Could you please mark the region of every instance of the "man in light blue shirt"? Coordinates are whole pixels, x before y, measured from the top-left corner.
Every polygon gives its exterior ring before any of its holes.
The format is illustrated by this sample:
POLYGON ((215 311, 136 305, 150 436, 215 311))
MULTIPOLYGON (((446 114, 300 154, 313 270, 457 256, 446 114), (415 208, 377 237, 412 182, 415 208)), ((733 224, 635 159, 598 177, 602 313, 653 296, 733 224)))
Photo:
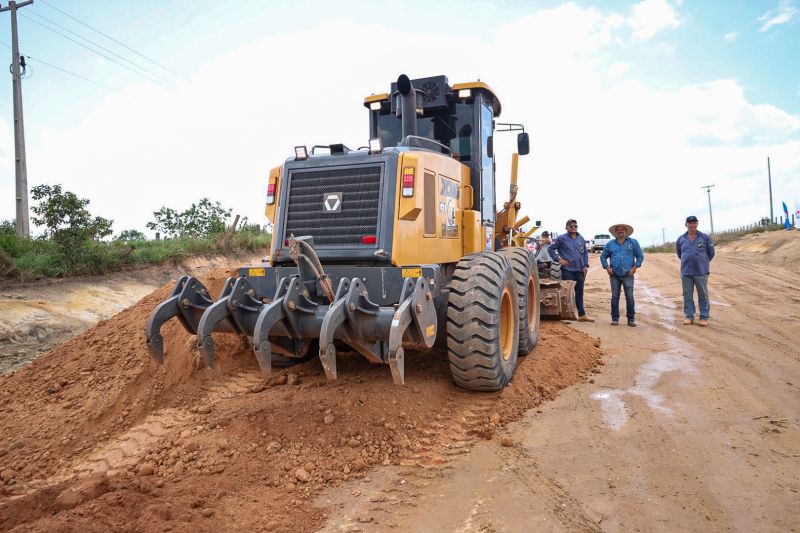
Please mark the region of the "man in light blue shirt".
POLYGON ((676 252, 681 262, 681 271, 685 318, 682 324, 687 325, 693 324, 695 312, 694 297, 694 289, 697 288, 699 312, 699 319, 697 323, 700 326, 707 326, 710 315, 710 305, 708 289, 708 276, 710 272, 710 262, 715 256, 714 244, 709 236, 697 230, 699 221, 696 216, 689 216, 686 220, 687 231, 676 240, 676 252))
POLYGON ((620 317, 619 304, 621 289, 624 289, 626 304, 626 314, 628 326, 635 327, 635 304, 633 292, 634 286, 634 275, 641 266, 644 259, 642 250, 638 242, 630 237, 634 230, 629 224, 617 224, 609 228, 609 233, 615 235, 616 239, 606 243, 600 257, 602 267, 606 270, 610 278, 612 295, 611 300, 611 326, 618 326, 620 317))

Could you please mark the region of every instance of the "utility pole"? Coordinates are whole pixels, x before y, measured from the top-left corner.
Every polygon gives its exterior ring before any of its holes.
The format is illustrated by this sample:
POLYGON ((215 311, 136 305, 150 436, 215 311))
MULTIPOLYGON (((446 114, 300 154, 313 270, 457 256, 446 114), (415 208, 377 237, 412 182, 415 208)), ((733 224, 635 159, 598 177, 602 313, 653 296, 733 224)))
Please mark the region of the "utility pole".
POLYGON ((7 7, 0 7, 0 12, 10 11, 11 18, 12 46, 12 72, 15 151, 16 201, 16 225, 17 235, 21 237, 30 237, 30 232, 26 155, 25 150, 23 112, 21 87, 20 64, 17 24, 17 9, 33 4, 33 0, 28 0, 18 3, 14 0, 10 0, 7 7))
POLYGON ((709 214, 710 218, 711 230, 711 234, 715 233, 714 232, 713 217, 711 205, 710 194, 710 189, 714 187, 715 185, 711 184, 713 185, 701 186, 701 188, 705 188, 708 194, 709 214))
POLYGON ((666 243, 665 236, 665 229, 667 229, 663 227, 661 228, 662 234, 662 244, 664 244, 666 243))
POLYGON ((770 224, 774 223, 773 204, 771 181, 770 159, 771 158, 767 157, 768 169, 769 194, 770 212, 770 224))

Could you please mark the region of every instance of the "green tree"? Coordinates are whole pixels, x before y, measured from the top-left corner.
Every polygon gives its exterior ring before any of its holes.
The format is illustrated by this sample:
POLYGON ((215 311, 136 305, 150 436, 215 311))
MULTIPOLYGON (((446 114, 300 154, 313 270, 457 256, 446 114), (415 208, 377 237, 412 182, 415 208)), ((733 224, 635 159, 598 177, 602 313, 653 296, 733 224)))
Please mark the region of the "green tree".
POLYGON ((171 208, 164 207, 153 213, 155 220, 147 223, 148 229, 163 233, 165 237, 175 237, 180 236, 194 238, 206 237, 223 232, 231 215, 232 209, 224 209, 219 202, 212 203, 208 198, 203 198, 197 204, 193 203, 188 209, 180 213, 171 208))
POLYGON ((16 236, 16 224, 14 220, 2 220, 0 223, 0 236, 16 236))
POLYGON ((70 191, 63 191, 61 185, 38 185, 31 190, 31 196, 38 203, 30 209, 36 215, 33 219, 34 223, 45 228, 44 236, 63 247, 80 247, 87 241, 96 241, 111 234, 113 221, 100 217, 93 217, 87 207, 91 201, 79 197, 70 191))
POLYGON ((132 229, 122 231, 118 236, 114 237, 116 241, 130 242, 133 241, 146 241, 146 236, 142 232, 132 229))

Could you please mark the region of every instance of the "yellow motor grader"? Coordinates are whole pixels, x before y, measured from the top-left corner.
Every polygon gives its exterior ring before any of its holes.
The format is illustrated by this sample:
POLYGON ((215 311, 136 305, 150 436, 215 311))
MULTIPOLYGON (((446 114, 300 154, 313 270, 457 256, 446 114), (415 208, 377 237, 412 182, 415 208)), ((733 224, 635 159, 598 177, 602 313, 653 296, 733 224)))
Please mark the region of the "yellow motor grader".
POLYGON ((395 384, 404 384, 404 351, 446 347, 454 383, 468 389, 491 391, 501 389, 512 379, 519 355, 527 355, 537 343, 541 316, 575 319, 574 288, 570 282, 539 282, 535 260, 524 244, 530 232, 520 230, 529 218, 516 219, 521 204, 516 200, 518 156, 529 153, 529 138, 522 125, 497 123, 502 104, 487 84, 480 82, 450 84, 444 75, 415 80, 401 74, 388 93, 374 94, 363 100, 369 114, 369 145, 352 151, 342 144, 295 148, 295 155, 268 173, 265 214, 275 224, 270 254, 264 264, 241 267, 237 277, 229 277, 216 301, 199 281, 187 275, 179 279, 170 297, 154 309, 146 327, 147 344, 156 362, 163 363, 164 345, 160 330, 164 322, 175 317, 194 335, 208 367, 215 366, 214 331, 247 336, 262 371, 318 355, 328 379, 337 376, 337 349, 353 349, 373 362, 389 365, 395 384), (518 153, 513 154, 510 199, 496 212, 494 134, 501 131, 517 131, 518 153))

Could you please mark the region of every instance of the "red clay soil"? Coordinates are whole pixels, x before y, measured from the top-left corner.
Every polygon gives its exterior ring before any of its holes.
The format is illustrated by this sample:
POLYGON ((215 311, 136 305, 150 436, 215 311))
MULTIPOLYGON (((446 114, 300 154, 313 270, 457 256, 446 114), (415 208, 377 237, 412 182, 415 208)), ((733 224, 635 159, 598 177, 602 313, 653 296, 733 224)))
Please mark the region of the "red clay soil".
MULTIPOLYGON (((326 510, 310 503, 323 487, 366 475, 369 470, 389 463, 434 468, 447 461, 441 453, 450 448, 468 446, 477 438, 492 438, 496 430, 569 385, 588 378, 602 363, 599 341, 558 322, 543 323, 541 341, 532 354, 522 359, 513 382, 501 393, 472 393, 453 386, 443 353, 408 353, 405 388, 394 386, 387 366, 373 365, 357 354, 343 354, 339 360, 339 380, 327 381, 318 360, 275 372, 269 380, 262 379, 250 347, 234 336, 217 335, 218 369, 202 369, 194 338, 173 321, 163 328, 166 345, 165 366, 154 364, 144 343, 144 324, 152 309, 170 293, 167 285, 126 310, 69 341, 14 374, 0 379, 0 531, 214 531, 240 529, 259 531, 313 531, 325 522, 326 510)), ((227 273, 219 270, 201 278, 212 294, 218 293, 227 273)))

